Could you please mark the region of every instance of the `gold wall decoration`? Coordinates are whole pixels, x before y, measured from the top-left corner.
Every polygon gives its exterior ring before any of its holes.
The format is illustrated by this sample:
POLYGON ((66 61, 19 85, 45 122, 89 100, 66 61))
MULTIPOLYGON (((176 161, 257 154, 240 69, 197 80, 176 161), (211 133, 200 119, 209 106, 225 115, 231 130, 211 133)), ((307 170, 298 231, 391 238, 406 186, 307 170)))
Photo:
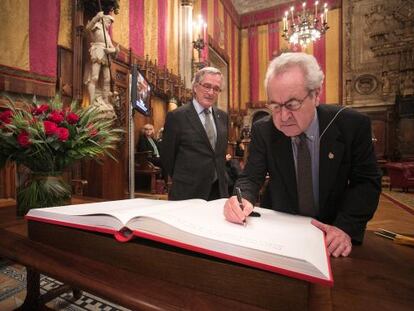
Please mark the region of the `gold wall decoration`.
POLYGON ((375 136, 378 140, 375 147, 378 158, 392 159, 394 153, 399 153, 404 158, 414 156, 414 149, 408 146, 414 145, 413 136, 408 134, 409 129, 414 128, 414 119, 403 112, 411 107, 414 97, 414 0, 342 0, 343 21, 343 62, 342 66, 343 74, 343 104, 351 106, 371 116, 375 136))
POLYGON ((358 76, 355 82, 355 89, 359 94, 363 95, 367 95, 373 93, 377 88, 378 84, 377 80, 375 76, 368 74, 358 76))

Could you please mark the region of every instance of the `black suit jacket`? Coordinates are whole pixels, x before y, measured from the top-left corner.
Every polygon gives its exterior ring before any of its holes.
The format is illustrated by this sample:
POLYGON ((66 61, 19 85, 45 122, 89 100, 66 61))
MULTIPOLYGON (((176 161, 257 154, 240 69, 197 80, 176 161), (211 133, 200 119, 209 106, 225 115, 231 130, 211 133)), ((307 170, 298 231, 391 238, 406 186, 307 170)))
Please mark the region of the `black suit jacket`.
MULTIPOLYGON (((320 105, 317 109, 320 131, 320 135, 326 130, 320 141, 319 178, 319 206, 318 213, 316 218, 325 223, 332 224, 343 230, 356 242, 362 242, 366 224, 372 217, 377 207, 381 188, 381 175, 378 169, 371 138, 371 125, 368 117, 350 109, 343 110, 334 118, 341 108, 334 105, 320 105)), ((249 156, 245 169, 237 183, 243 192, 243 196, 251 202, 255 204, 258 193, 267 173, 270 177, 268 187, 267 200, 263 201, 263 206, 279 211, 295 214, 299 213, 296 182, 296 178, 291 139, 275 128, 271 118, 266 118, 253 124, 251 144, 249 146, 249 156)))
POLYGON ((227 182, 225 176, 225 155, 227 148, 228 135, 227 126, 227 114, 223 111, 217 108, 213 107, 213 115, 217 131, 217 140, 215 149, 212 148, 209 141, 203 125, 192 103, 190 102, 168 113, 166 119, 161 146, 161 160, 166 170, 172 179, 172 186, 168 196, 172 200, 180 200, 194 198, 208 199, 214 177, 214 171, 217 172, 220 193, 221 197, 228 197, 227 182))
MULTIPOLYGON (((138 152, 150 151, 152 152, 152 156, 155 157, 155 152, 153 147, 148 139, 145 135, 141 135, 139 139, 137 149, 138 152)), ((153 138, 153 140, 157 148, 159 153, 160 153, 160 147, 157 141, 153 138)))

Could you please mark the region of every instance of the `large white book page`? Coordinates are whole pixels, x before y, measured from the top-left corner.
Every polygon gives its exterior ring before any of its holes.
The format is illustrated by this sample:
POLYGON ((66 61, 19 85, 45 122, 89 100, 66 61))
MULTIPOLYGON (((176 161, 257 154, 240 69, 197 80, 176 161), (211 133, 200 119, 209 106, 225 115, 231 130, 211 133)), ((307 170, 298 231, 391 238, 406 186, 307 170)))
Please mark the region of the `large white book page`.
MULTIPOLYGON (((200 204, 197 200, 180 201, 179 207, 174 209, 169 208, 149 216, 173 227, 190 234, 238 246, 240 252, 243 248, 247 249, 243 253, 249 256, 253 254, 249 250, 260 251, 264 253, 278 255, 309 263, 322 273, 325 278, 329 279, 329 267, 327 259, 323 233, 311 224, 311 218, 287 214, 256 207, 255 211, 259 211, 262 217, 248 217, 246 226, 231 223, 225 220, 223 213, 223 209, 226 199, 221 199, 200 204)), ((143 228, 154 234, 160 234, 161 229, 158 223, 150 224, 146 217, 142 217, 130 222, 130 226, 139 230, 143 228)), ((286 261, 293 270, 293 264, 301 267, 303 273, 307 273, 303 264, 286 261)), ((163 236, 178 237, 171 227, 163 236)), ((228 247, 232 252, 236 251, 234 247, 228 247)), ((226 249, 214 249, 226 253, 226 249)), ((211 242, 208 247, 216 247, 211 242)), ((262 254, 256 254, 265 258, 262 254)), ((236 256, 239 254, 232 254, 228 254, 236 256)))
MULTIPOLYGON (((94 203, 71 205, 55 207, 35 209, 31 209, 27 215, 29 217, 34 217, 85 225, 98 226, 119 230, 127 224, 133 217, 146 216, 168 209, 172 210, 178 207, 182 201, 169 202, 160 200, 144 199, 140 199, 119 200, 94 203)), ((197 200, 187 200, 194 202, 191 204, 202 204, 207 201, 197 200)))

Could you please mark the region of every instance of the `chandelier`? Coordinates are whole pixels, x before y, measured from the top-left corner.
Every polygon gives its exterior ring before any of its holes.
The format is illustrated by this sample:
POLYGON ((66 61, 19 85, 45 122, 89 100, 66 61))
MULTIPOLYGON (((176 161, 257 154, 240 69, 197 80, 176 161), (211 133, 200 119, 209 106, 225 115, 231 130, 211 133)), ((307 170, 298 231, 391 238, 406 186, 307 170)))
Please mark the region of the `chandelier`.
POLYGON ((306 2, 302 2, 302 9, 295 17, 293 5, 290 9, 290 14, 286 10, 283 19, 283 32, 282 36, 289 42, 295 45, 299 44, 305 48, 308 44, 317 40, 329 29, 328 22, 328 10, 326 2, 318 12, 319 1, 315 1, 314 5, 314 9, 306 10, 306 2))

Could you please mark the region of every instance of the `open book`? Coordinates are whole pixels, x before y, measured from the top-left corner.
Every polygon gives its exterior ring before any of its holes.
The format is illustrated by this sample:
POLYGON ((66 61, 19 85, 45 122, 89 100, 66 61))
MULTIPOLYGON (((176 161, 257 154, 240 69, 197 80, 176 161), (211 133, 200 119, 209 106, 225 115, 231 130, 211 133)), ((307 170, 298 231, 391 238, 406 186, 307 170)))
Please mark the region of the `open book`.
POLYGON ((197 199, 178 201, 164 201, 145 199, 124 200, 36 209, 31 209, 26 216, 28 220, 44 222, 99 232, 114 234, 119 241, 127 241, 135 236, 141 237, 254 267, 313 282, 332 286, 333 282, 329 259, 324 242, 324 234, 310 223, 311 218, 282 213, 267 209, 254 208, 262 217, 248 217, 246 226, 230 223, 223 217, 223 208, 226 198, 207 202, 197 199))

